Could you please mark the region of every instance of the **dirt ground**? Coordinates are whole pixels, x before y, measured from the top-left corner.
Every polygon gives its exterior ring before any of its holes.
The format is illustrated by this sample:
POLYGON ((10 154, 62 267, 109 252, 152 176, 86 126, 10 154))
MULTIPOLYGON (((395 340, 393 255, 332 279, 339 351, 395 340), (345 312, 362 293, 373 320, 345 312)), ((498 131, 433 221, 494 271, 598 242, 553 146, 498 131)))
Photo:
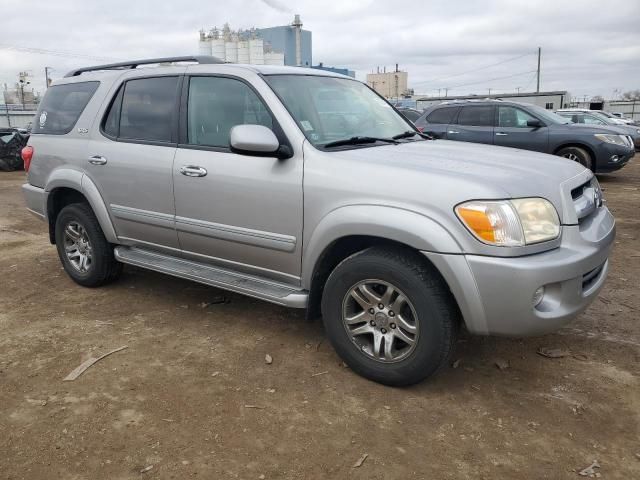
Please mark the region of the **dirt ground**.
POLYGON ((26 212, 20 194, 24 173, 0 173, 0 479, 240 478, 245 479, 384 479, 407 478, 434 479, 573 479, 596 459, 601 468, 594 469, 604 479, 640 479, 640 242, 640 158, 621 171, 600 179, 618 223, 618 234, 609 280, 599 299, 567 329, 544 337, 525 339, 462 337, 454 357, 458 361, 435 378, 412 388, 394 389, 371 383, 347 370, 326 341, 321 323, 306 323, 302 313, 140 269, 126 268, 120 282, 95 291, 77 286, 63 273, 54 247, 48 243, 45 225, 26 212), (125 345, 126 349, 99 361, 72 383, 61 380, 85 359, 125 345), (566 348, 573 355, 549 360, 535 352, 541 347, 566 348), (265 362, 266 353, 273 357, 272 365, 265 362), (230 303, 218 303, 224 294, 230 303))

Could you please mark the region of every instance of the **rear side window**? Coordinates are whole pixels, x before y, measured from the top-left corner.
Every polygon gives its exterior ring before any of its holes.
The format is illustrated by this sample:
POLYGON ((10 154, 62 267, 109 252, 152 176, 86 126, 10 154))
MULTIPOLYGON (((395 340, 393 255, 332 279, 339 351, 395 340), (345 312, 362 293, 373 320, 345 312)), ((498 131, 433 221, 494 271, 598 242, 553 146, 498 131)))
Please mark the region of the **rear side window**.
POLYGON ((431 124, 448 124, 452 121, 457 108, 446 107, 444 108, 440 108, 433 111, 426 117, 427 122, 431 124))
POLYGON ((494 111, 493 106, 464 106, 462 109, 458 117, 458 124, 470 126, 493 126, 494 122, 494 111))
POLYGON ((243 82, 235 79, 223 77, 192 77, 189 82, 187 130, 187 144, 217 147, 229 147, 230 129, 236 125, 251 124, 262 125, 272 129, 274 124, 271 115, 264 104, 253 90, 243 82))
POLYGON ((103 124, 103 130, 105 134, 119 139, 161 142, 172 142, 172 134, 175 130, 177 115, 178 77, 154 77, 127 81, 120 89, 112 102, 103 124))
POLYGON ((51 86, 47 91, 38 111, 32 131, 33 134, 40 134, 63 135, 69 133, 73 128, 86 106, 98 87, 99 82, 94 81, 51 86))

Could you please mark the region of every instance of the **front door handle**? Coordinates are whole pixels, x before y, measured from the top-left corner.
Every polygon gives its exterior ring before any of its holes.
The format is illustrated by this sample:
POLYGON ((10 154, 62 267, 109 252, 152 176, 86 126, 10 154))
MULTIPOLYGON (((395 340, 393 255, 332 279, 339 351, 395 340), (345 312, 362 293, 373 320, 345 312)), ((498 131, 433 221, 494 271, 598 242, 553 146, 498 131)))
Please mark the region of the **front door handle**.
POLYGON ((447 134, 458 134, 461 132, 453 130, 449 130, 448 132, 447 130, 447 134))
POLYGON ((189 165, 185 165, 180 168, 180 174, 190 177, 203 177, 207 175, 207 169, 197 166, 189 165))
POLYGON ((88 160, 90 164, 95 165, 104 165, 107 163, 107 159, 104 157, 99 155, 90 156, 88 160))
POLYGON ((495 135, 498 136, 506 136, 509 134, 501 132, 496 132, 495 135))

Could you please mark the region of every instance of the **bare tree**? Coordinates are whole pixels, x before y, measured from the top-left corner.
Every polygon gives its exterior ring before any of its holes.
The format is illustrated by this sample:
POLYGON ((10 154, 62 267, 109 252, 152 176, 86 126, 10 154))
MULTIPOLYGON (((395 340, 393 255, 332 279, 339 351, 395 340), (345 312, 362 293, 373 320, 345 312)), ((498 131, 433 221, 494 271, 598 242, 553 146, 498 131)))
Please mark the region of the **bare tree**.
POLYGON ((637 90, 633 90, 622 93, 621 98, 624 100, 631 100, 635 101, 640 100, 640 89, 635 89, 637 90))

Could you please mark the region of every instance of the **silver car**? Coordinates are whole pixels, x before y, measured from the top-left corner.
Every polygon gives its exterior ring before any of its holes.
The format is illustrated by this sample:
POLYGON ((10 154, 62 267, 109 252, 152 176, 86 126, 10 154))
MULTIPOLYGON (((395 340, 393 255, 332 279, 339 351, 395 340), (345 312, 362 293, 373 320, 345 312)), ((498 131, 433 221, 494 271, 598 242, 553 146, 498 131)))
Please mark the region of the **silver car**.
POLYGON ((461 326, 476 335, 538 335, 563 326, 594 301, 606 278, 616 229, 594 174, 575 162, 549 155, 503 147, 429 139, 366 85, 348 77, 305 68, 224 64, 211 57, 182 57, 106 65, 73 71, 49 88, 40 106, 29 145, 22 151, 29 182, 22 187, 28 209, 49 224, 49 235, 69 276, 81 286, 98 287, 116 279, 126 263, 292 307, 306 308, 309 319, 321 315, 331 344, 354 372, 387 385, 404 385, 421 381, 448 363, 461 326))

